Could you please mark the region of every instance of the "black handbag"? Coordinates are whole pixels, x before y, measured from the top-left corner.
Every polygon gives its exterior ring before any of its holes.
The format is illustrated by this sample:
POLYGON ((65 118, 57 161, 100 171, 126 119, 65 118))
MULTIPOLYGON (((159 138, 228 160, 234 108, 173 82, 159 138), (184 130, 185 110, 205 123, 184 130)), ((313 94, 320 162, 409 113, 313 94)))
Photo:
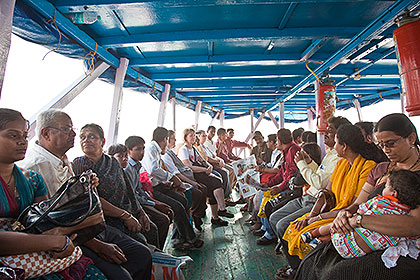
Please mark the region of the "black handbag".
POLYGON ((193 147, 194 159, 196 160, 192 161, 192 165, 195 166, 207 168, 209 167, 208 163, 202 159, 200 155, 198 153, 195 148, 196 147, 193 147), (203 161, 198 160, 201 158, 202 160, 203 161))
POLYGON ((99 197, 96 188, 90 186, 93 175, 92 171, 88 170, 80 175, 71 177, 64 183, 50 199, 33 204, 27 207, 19 216, 13 227, 13 230, 30 233, 40 234, 40 233, 56 235, 70 235, 74 233, 78 234, 76 238, 73 242, 76 245, 80 245, 94 237, 105 229, 105 222, 99 197))

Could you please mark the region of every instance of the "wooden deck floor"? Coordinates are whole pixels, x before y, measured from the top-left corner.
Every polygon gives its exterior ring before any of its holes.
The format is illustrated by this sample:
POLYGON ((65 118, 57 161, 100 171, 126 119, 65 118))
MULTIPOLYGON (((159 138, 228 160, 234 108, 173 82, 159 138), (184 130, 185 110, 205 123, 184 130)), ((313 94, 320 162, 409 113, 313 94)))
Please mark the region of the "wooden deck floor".
MULTIPOLYGON (((260 246, 256 245, 256 238, 249 230, 249 226, 243 223, 250 215, 239 212, 240 206, 236 206, 227 208, 233 213, 235 213, 235 217, 231 219, 223 218, 229 221, 228 227, 215 227, 211 225, 210 218, 206 218, 203 232, 199 233, 204 241, 204 245, 202 249, 187 252, 174 250, 167 245, 164 251, 177 256, 188 255, 194 260, 186 265, 182 270, 186 280, 196 280, 229 279, 246 280, 273 279, 276 269, 286 264, 284 257, 275 255, 274 250, 275 245, 265 246, 260 246)), ((209 209, 206 217, 210 217, 209 209)))

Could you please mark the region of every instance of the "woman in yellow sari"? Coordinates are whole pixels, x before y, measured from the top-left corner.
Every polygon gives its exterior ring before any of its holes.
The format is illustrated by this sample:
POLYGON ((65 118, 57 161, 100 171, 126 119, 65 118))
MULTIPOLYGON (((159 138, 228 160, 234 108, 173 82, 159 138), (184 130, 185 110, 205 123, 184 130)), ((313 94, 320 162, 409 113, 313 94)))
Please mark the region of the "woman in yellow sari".
POLYGON ((361 130, 357 127, 352 125, 343 125, 338 130, 336 136, 336 143, 334 147, 341 159, 336 166, 326 189, 333 193, 336 201, 335 207, 328 212, 322 213, 316 213, 319 211, 312 211, 299 218, 290 224, 283 237, 283 246, 286 246, 283 251, 288 247, 286 256, 291 266, 292 270, 297 269, 299 262, 294 256, 298 256, 301 260, 312 248, 301 240, 301 234, 315 229, 332 222, 340 210, 350 205, 356 199, 368 177, 370 170, 379 162, 383 161, 383 157, 376 145, 365 143, 361 130))

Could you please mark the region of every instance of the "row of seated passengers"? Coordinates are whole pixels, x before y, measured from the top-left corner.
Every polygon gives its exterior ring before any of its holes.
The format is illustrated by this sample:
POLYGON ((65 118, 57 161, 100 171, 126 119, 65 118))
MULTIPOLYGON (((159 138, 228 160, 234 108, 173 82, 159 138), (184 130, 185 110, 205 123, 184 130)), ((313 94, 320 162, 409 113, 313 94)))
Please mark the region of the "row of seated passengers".
MULTIPOLYGON (((184 136, 185 148, 180 150, 180 161, 193 169, 190 183, 194 185, 189 194, 177 176, 173 176, 161 155, 166 149, 168 133, 163 127, 156 129, 143 161, 146 170, 151 176, 152 194, 147 195, 147 187, 142 196, 138 174, 139 162, 143 154, 144 143, 132 146, 127 142, 128 150, 134 152, 127 168, 134 167, 135 181, 130 188, 130 172, 123 172, 118 162, 102 152, 105 141, 102 130, 98 125, 88 124, 81 130, 80 139, 85 156, 75 159, 72 168, 64 154, 74 145, 75 135, 70 117, 59 111, 46 111, 39 116, 37 132, 39 140, 23 163, 39 169, 52 193, 70 176, 91 168, 99 175, 99 190, 108 227, 97 238, 86 243, 83 250, 109 278, 146 279, 150 278, 151 261, 147 241, 161 247, 162 232, 150 222, 145 209, 167 215, 167 220, 173 217, 175 225, 174 238, 179 240, 173 244, 183 249, 202 246, 202 241, 197 239, 188 218, 187 211, 189 202, 196 205, 195 226, 199 228, 205 205, 205 199, 208 194, 214 223, 224 225, 217 215, 231 216, 224 207, 224 191, 220 177, 211 175, 212 168, 200 160, 192 146, 195 141, 194 131, 186 130, 184 136), (196 174, 201 174, 205 183, 197 184, 196 174), (139 202, 142 198, 147 200, 143 205, 152 207, 142 207, 139 202), (194 195, 193 190, 199 191, 194 195)), ((408 174, 389 184, 390 194, 386 193, 388 201, 392 201, 391 195, 413 208, 408 220, 396 215, 385 215, 386 226, 391 219, 397 230, 384 226, 381 219, 371 219, 368 206, 356 216, 352 216, 374 189, 386 180, 391 170, 406 169, 416 171, 420 169, 417 133, 414 126, 405 115, 393 114, 380 119, 376 129, 378 142, 391 162, 375 163, 385 160, 374 146, 366 144, 361 131, 342 118, 332 118, 325 137, 325 143, 330 149, 319 167, 292 141, 290 131, 282 128, 277 134, 277 148, 283 155, 283 163, 277 167, 277 173, 263 178, 266 167, 260 166, 262 184, 272 190, 265 194, 266 202, 282 193, 286 189, 293 164, 297 167, 308 184, 302 196, 282 205, 282 199, 276 199, 280 206, 274 204, 267 228, 271 228, 279 238, 291 268, 278 271, 277 278, 290 277, 310 247, 304 241, 327 232, 321 226, 331 223, 334 217, 338 216, 333 225, 326 228, 337 233, 349 233, 357 225, 363 225, 366 229, 393 236, 414 236, 419 234, 416 221, 417 201, 407 203, 401 195, 405 190, 397 186, 418 186, 418 184, 407 181, 408 174), (319 189, 326 188, 334 193, 336 200, 336 208, 324 213, 314 211, 315 197, 311 188, 319 189), (290 223, 306 212, 311 212, 298 222, 290 223)), ((27 123, 19 112, 1 108, 0 139, 0 152, 2 195, 1 217, 16 217, 27 204, 48 198, 45 186, 31 186, 35 189, 28 192, 22 189, 29 186, 19 184, 28 179, 13 163, 24 158, 27 146, 27 123)), ((65 251, 56 253, 60 256, 68 255, 75 248, 71 245, 62 247, 68 240, 58 235, 47 239, 43 236, 28 236, 17 233, 1 233, 1 255, 22 253, 42 250, 65 251)), ((352 246, 360 245, 359 256, 378 247, 364 248, 358 237, 361 231, 357 231, 353 239, 346 237, 352 246)), ((307 272, 313 269, 310 257, 300 265, 303 272, 298 278, 307 279, 307 272)), ((255 205, 262 207, 257 195, 253 200, 255 205)), ((316 273, 311 273, 313 279, 325 279, 316 273)), ((179 169, 179 177, 188 176, 179 169)), ((201 142, 211 139, 201 135, 201 142)), ((217 154, 225 147, 218 145, 217 154)), ((224 133, 220 133, 219 141, 223 140, 224 133)), ((420 197, 411 193, 410 198, 420 197)), ((133 142, 141 139, 134 137, 133 142)))
POLYGON ((375 126, 375 135, 378 143, 373 143, 373 132, 366 131, 368 126, 363 124, 353 125, 346 119, 341 117, 334 117, 329 120, 325 136, 326 154, 321 162, 319 145, 312 143, 300 146, 295 143, 289 130, 281 128, 277 133, 277 148, 281 153, 281 159, 271 156, 272 162, 256 167, 260 172, 261 185, 270 190, 258 192, 250 202, 251 222, 255 234, 263 236, 256 241, 260 246, 279 242, 277 248, 287 258, 288 265, 279 269, 275 274, 275 279, 365 279, 367 274, 379 279, 417 279, 419 267, 417 257, 420 251, 420 230, 419 226, 420 198, 420 164, 419 141, 415 127, 405 114, 391 114, 382 118, 375 126), (335 200, 332 204, 321 198, 321 193, 329 193, 335 200), (403 259, 399 256, 410 256, 403 259))
MULTIPOLYGON (((105 142, 104 133, 101 127, 95 124, 85 125, 80 132, 80 143, 84 155, 75 159, 71 164, 66 156, 67 151, 73 147, 76 134, 70 116, 63 112, 51 109, 38 115, 36 131, 38 140, 27 152, 28 123, 19 112, 11 109, 0 109, 0 169, 1 181, 0 197, 1 201, 0 218, 17 218, 24 208, 32 203, 41 201, 51 197, 68 178, 90 169, 94 171, 97 177, 95 183, 100 197, 107 226, 105 230, 96 237, 81 246, 84 255, 92 259, 97 267, 108 279, 151 279, 151 245, 163 249, 171 222, 174 222, 174 232, 172 236, 172 246, 177 249, 201 248, 204 242, 197 237, 190 220, 190 214, 196 228, 200 231, 205 214, 207 198, 210 205, 212 215, 211 223, 218 226, 225 226, 229 223, 221 219, 220 216, 231 218, 234 216, 226 210, 226 204, 235 205, 228 199, 231 188, 236 182, 232 167, 214 155, 197 142, 197 147, 193 149, 196 139, 195 133, 191 128, 184 131, 184 145, 179 152, 179 157, 170 149, 175 147, 175 133, 158 126, 153 133, 153 140, 145 150, 145 141, 139 136, 130 136, 123 145, 113 145, 109 149, 110 156, 103 152, 105 142), (35 176, 37 180, 28 180, 35 176)), ((12 232, 0 231, 0 255, 7 255, 41 251, 53 251, 58 258, 70 255, 75 248, 68 236, 36 236, 12 232)), ((230 156, 232 150, 220 144, 217 151, 230 156)), ((226 137, 226 131, 218 134, 220 142, 226 137)), ((208 138, 201 136, 201 144, 208 138)))

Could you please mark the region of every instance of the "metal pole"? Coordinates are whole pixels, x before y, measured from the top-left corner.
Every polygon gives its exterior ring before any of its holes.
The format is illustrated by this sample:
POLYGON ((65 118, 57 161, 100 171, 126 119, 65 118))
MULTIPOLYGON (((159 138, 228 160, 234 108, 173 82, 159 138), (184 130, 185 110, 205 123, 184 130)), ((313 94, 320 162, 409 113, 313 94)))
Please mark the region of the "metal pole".
POLYGON ((285 122, 285 113, 284 102, 280 102, 279 105, 279 116, 280 128, 284 128, 285 122))
POLYGON ((195 109, 195 122, 194 129, 197 130, 198 130, 198 128, 199 118, 202 106, 202 101, 197 101, 197 103, 195 109))
MULTIPOLYGON (((245 143, 248 143, 251 138, 252 138, 253 134, 258 127, 265 115, 265 112, 263 112, 259 117, 254 127, 251 131, 245 140, 245 143)), ((245 148, 241 148, 241 151, 240 149, 239 154, 241 154, 244 149, 245 148)))
MULTIPOLYGON (((317 131, 317 142, 321 150, 321 158, 323 158, 325 156, 326 152, 324 138, 324 133, 319 133, 321 132, 317 131)), ((316 81, 314 82, 315 90, 316 110, 316 115, 318 120, 318 117, 321 112, 319 110, 319 98, 318 100, 319 92, 319 85, 318 81, 316 81)), ((317 125, 318 127, 318 124, 317 125)))
POLYGON ((176 131, 176 99, 174 98, 172 98, 172 102, 173 114, 173 131, 176 131))
POLYGON ((220 127, 223 128, 224 128, 224 118, 225 114, 224 110, 221 110, 220 115, 220 127))
POLYGON ((355 99, 354 101, 353 99, 353 104, 354 104, 358 115, 358 119, 360 123, 361 122, 363 118, 362 117, 361 106, 359 100, 355 99))
POLYGON ((80 77, 67 88, 39 110, 36 114, 29 118, 30 128, 28 134, 28 139, 31 140, 35 135, 36 121, 37 117, 40 113, 49 109, 62 109, 66 106, 84 90, 88 86, 98 77, 111 66, 106 63, 101 61, 97 64, 89 76, 84 74, 80 77))
POLYGON ((251 116, 250 120, 251 128, 251 133, 255 132, 254 131, 254 109, 251 109, 250 112, 250 118, 251 116))
POLYGON ((1 35, 0 42, 0 99, 1 97, 2 85, 3 85, 5 69, 10 47, 11 42, 11 38, 13 15, 15 3, 15 0, 5 1, 0 1, 0 37, 1 35))
POLYGON ((163 93, 162 91, 160 107, 158 117, 157 126, 159 127, 163 127, 164 125, 166 109, 166 105, 168 100, 170 89, 170 84, 165 84, 165 88, 163 93))
POLYGON ((279 124, 271 112, 272 111, 269 111, 267 112, 270 118, 274 124, 278 131, 279 127, 279 124))
POLYGON ((401 111, 404 115, 405 114, 407 113, 405 107, 405 95, 403 91, 400 94, 401 107, 401 111))
POLYGON ((307 109, 308 125, 308 129, 311 131, 313 131, 314 127, 313 129, 313 116, 312 109, 310 108, 308 109, 307 109))
POLYGON ((218 111, 212 119, 209 125, 210 127, 212 125, 215 120, 219 117, 220 113, 220 111, 218 111))
POLYGON ((128 66, 130 61, 126 58, 120 58, 120 65, 116 71, 114 93, 112 106, 110 118, 110 122, 108 136, 106 146, 107 147, 117 142, 121 108, 123 92, 123 84, 128 66))

